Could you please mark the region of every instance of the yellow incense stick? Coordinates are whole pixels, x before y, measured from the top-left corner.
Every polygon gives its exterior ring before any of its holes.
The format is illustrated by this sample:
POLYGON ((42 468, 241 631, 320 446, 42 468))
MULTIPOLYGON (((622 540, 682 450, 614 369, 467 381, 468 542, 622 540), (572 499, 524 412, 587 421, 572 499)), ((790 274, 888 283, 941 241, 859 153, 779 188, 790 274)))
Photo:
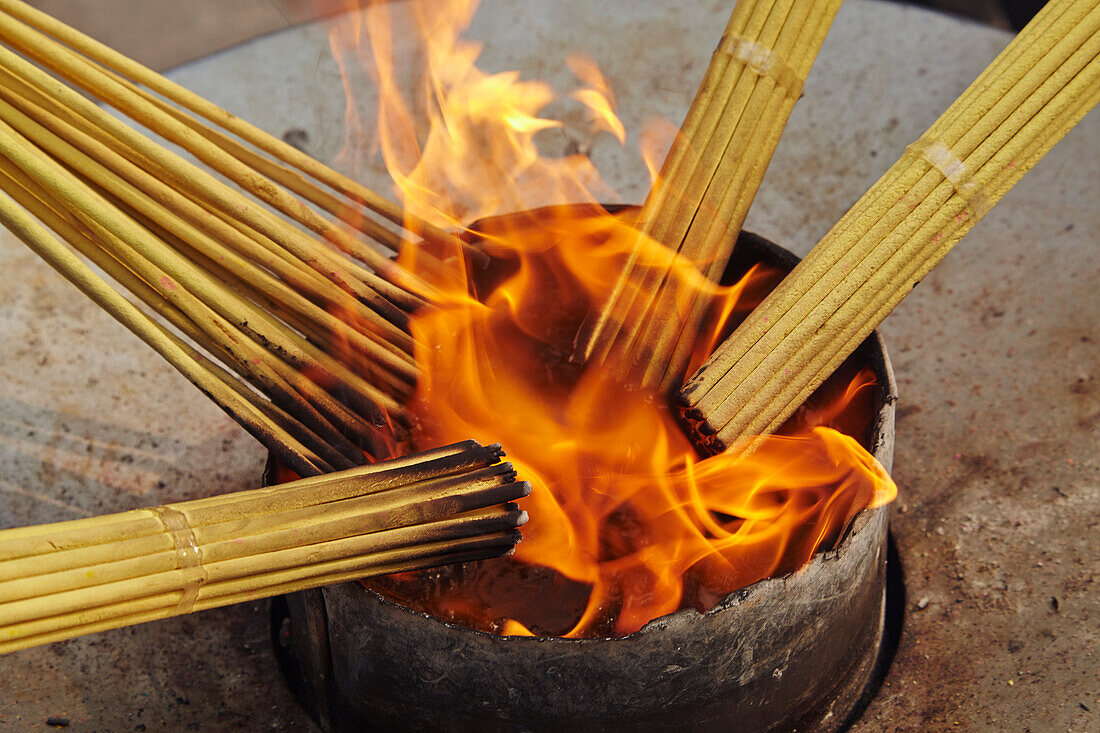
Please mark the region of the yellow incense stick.
POLYGON ((703 433, 716 435, 719 446, 729 446, 777 428, 1003 194, 1093 106, 1100 82, 1100 6, 1081 0, 1052 1, 979 78, 853 208, 715 354, 685 388, 681 396, 703 433))
POLYGON ((393 223, 407 227, 415 234, 429 240, 449 244, 455 252, 464 245, 451 234, 409 215, 396 205, 357 182, 342 175, 274 136, 267 133, 148 68, 20 0, 0 0, 0 9, 27 24, 51 36, 125 78, 132 79, 186 109, 216 124, 276 158, 287 163, 393 223))
POLYGON ((304 476, 332 470, 321 459, 292 437, 284 433, 251 404, 211 377, 187 354, 181 350, 157 328, 151 326, 146 316, 112 289, 9 198, 0 195, 0 222, 114 317, 141 338, 220 406, 243 427, 269 449, 278 454, 304 476))
MULTIPOLYGON (((640 248, 662 244, 678 252, 689 267, 696 267, 713 281, 723 271, 742 223, 805 79, 840 5, 840 0, 822 3, 805 0, 749 1, 738 3, 680 133, 639 216, 640 248)), ((581 338, 581 356, 608 362, 624 381, 642 388, 667 391, 677 387, 709 301, 693 280, 677 275, 676 261, 657 268, 641 266, 637 250, 591 329, 581 338)))
POLYGON ((510 502, 529 493, 529 484, 518 482, 509 464, 499 464, 500 446, 483 447, 469 441, 405 458, 269 488, 93 518, 0 531, 0 652, 122 625, 324 584, 356 575, 379 573, 504 554, 514 545, 527 515, 510 502))

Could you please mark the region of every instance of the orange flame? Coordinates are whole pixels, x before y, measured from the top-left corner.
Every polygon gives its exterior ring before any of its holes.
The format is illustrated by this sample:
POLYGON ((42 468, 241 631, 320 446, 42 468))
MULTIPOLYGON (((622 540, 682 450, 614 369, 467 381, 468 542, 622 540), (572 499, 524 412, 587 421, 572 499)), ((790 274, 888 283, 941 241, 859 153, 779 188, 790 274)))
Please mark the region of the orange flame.
POLYGON ((660 167, 668 152, 678 132, 675 126, 665 118, 652 118, 643 124, 639 137, 639 146, 643 160, 647 169, 651 183, 656 184, 658 180, 660 167))
MULTIPOLYGON (((482 46, 461 37, 478 4, 470 0, 415 1, 406 4, 371 3, 368 14, 353 14, 348 22, 335 25, 329 39, 345 80, 356 76, 353 69, 361 65, 374 78, 379 94, 377 129, 379 149, 408 213, 435 224, 460 228, 476 218, 558 202, 608 200, 616 198, 584 155, 550 158, 540 155, 537 134, 563 125, 538 113, 557 96, 547 83, 520 80, 518 72, 484 73, 474 65, 482 46), (422 64, 427 71, 412 95, 406 96, 399 72, 422 64), (398 27, 415 31, 422 42, 413 47, 398 48, 393 36, 398 27)), ((618 130, 623 126, 613 114, 613 101, 600 94, 602 79, 594 65, 578 60, 574 69, 587 86, 576 93, 607 129, 618 130)), ((349 104, 349 130, 359 122, 354 106, 349 104)))
POLYGON ((583 56, 575 55, 567 58, 566 62, 577 78, 586 83, 589 87, 572 92, 572 97, 587 107, 591 112, 594 129, 602 129, 614 135, 621 144, 625 143, 626 133, 625 127, 615 113, 614 97, 607 81, 593 60, 583 56))
MULTIPOLYGON (((804 413, 795 433, 770 437, 749 458, 699 457, 660 397, 626 390, 599 368, 571 364, 566 357, 582 321, 605 302, 638 239, 630 211, 612 213, 595 202, 613 196, 586 157, 577 154, 554 158, 539 154, 538 134, 566 125, 538 115, 555 96, 547 84, 521 80, 516 72, 485 74, 474 65, 481 48, 460 36, 477 5, 467 0, 374 5, 361 28, 357 20, 334 30, 332 44, 346 70, 354 55, 370 69, 379 92, 378 145, 407 211, 435 223, 466 230, 475 218, 526 210, 487 221, 475 235, 492 262, 484 271, 467 264, 467 281, 444 280, 425 272, 446 295, 442 306, 419 313, 410 322, 422 376, 409 406, 421 422, 420 447, 469 438, 504 444, 519 473, 534 486, 525 506, 531 517, 514 558, 480 565, 470 576, 421 602, 436 612, 502 633, 577 636, 630 633, 651 619, 690 604, 704 609, 735 588, 801 567, 817 550, 836 542, 858 511, 893 499, 897 487, 856 440, 829 427, 866 391, 869 371, 857 375, 850 388, 827 407, 804 413), (427 73, 410 99, 397 76, 410 62, 396 59, 397 12, 420 34, 417 49, 427 73), (540 600, 550 587, 561 602, 552 609, 540 600), (582 207, 533 207, 579 201, 582 207)), ((756 267, 737 284, 722 288, 702 278, 697 267, 654 242, 642 242, 640 263, 680 280, 714 303, 707 333, 700 335, 696 364, 761 295, 761 283, 776 273, 756 267)), ((592 61, 574 56, 569 65, 585 86, 570 96, 585 107, 589 124, 625 139, 606 80, 592 61)), ((383 586, 406 600, 430 581, 423 575, 388 579, 383 586)), ((404 253, 401 261, 415 269, 415 254, 404 253)))

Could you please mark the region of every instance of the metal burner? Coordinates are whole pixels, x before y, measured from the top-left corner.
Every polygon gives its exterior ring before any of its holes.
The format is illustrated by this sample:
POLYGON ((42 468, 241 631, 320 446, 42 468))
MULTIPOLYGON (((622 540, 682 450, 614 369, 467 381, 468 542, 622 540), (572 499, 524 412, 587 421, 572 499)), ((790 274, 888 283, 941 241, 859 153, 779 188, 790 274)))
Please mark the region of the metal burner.
MULTIPOLYGON (((835 731, 843 725, 872 685, 883 639, 886 590, 886 508, 861 513, 837 548, 816 555, 806 568, 787 576, 762 581, 732 593, 708 613, 685 609, 655 620, 627 638, 577 639, 496 636, 455 625, 398 605, 353 582, 289 596, 273 606, 273 635, 282 667, 301 701, 325 730, 684 730, 735 726, 747 730, 835 731)), ((895 384, 885 347, 876 333, 854 355, 874 368, 878 381, 880 411, 872 424, 870 450, 888 470, 892 464, 895 384)), ((733 276, 759 260, 790 269, 798 258, 750 232, 742 234, 729 270, 733 276)))

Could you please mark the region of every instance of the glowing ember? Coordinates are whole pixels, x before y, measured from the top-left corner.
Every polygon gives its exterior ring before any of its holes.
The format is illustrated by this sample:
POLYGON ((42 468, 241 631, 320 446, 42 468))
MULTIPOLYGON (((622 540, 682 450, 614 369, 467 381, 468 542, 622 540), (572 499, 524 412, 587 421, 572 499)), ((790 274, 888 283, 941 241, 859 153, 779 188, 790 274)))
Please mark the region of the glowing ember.
MULTIPOLYGON (((818 550, 836 541, 859 510, 891 500, 897 489, 857 440, 827 426, 868 411, 873 379, 865 369, 844 383, 835 398, 809 411, 747 458, 698 458, 661 396, 628 391, 608 380, 600 368, 567 363, 581 321, 607 298, 637 237, 628 212, 612 215, 593 202, 610 194, 586 157, 549 158, 538 154, 537 133, 562 124, 537 115, 554 97, 546 85, 520 81, 515 73, 484 74, 473 65, 480 48, 458 37, 476 7, 470 2, 407 3, 424 44, 419 47, 428 73, 414 105, 402 96, 395 70, 410 67, 392 56, 392 6, 373 7, 364 26, 338 26, 332 44, 346 68, 352 54, 363 54, 380 90, 379 146, 408 210, 435 222, 462 228, 475 218, 561 201, 586 202, 581 208, 555 208, 493 219, 478 236, 493 263, 483 271, 467 264, 460 253, 447 253, 466 277, 440 278, 438 272, 422 272, 446 294, 442 307, 416 314, 411 325, 423 374, 409 408, 420 418, 419 448, 470 438, 504 443, 511 461, 535 489, 525 502, 531 518, 515 557, 470 568, 388 579, 379 586, 435 613, 500 633, 578 636, 630 633, 656 617, 688 605, 706 609, 735 588, 800 567, 818 550), (425 110, 427 126, 411 110, 425 110)), ((776 281, 776 273, 756 268, 734 285, 720 288, 701 277, 695 263, 675 261, 671 275, 711 297, 713 318, 699 339, 693 370, 729 325, 741 318, 776 281)), ((584 86, 571 96, 585 107, 594 129, 624 136, 605 80, 590 60, 572 59, 571 66, 584 86)), ((644 245, 642 263, 668 270, 670 253, 657 243, 644 245)), ((402 252, 403 263, 417 270, 416 251, 402 252)))

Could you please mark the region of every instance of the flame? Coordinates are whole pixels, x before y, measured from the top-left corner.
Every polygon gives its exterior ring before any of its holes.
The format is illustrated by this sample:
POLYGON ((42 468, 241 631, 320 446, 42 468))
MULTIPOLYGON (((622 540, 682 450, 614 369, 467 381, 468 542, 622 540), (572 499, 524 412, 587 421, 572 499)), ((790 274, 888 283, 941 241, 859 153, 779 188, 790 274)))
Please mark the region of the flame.
POLYGON ((656 184, 658 180, 660 167, 670 149, 679 130, 669 121, 663 118, 653 118, 648 120, 643 124, 639 137, 639 148, 652 184, 656 184))
MULTIPOLYGON (((657 242, 639 241, 631 210, 611 211, 596 203, 614 196, 585 155, 542 155, 539 135, 574 134, 563 121, 539 116, 556 96, 548 84, 521 80, 517 72, 484 73, 475 64, 482 47, 461 37, 477 6, 469 0, 378 4, 333 31, 332 46, 348 79, 353 61, 365 65, 378 87, 377 146, 409 214, 466 232, 492 259, 484 271, 467 263, 465 280, 423 272, 445 295, 441 306, 415 314, 410 323, 422 376, 408 406, 420 421, 419 448, 470 438, 504 444, 515 467, 534 487, 524 504, 531 517, 514 557, 455 572, 463 577, 406 574, 382 582, 391 593, 410 601, 432 582, 443 584, 426 602, 434 612, 505 634, 581 636, 631 633, 655 617, 689 605, 706 608, 735 588, 801 567, 818 550, 837 542, 858 511, 893 499, 895 485, 857 440, 830 427, 867 393, 874 376, 863 370, 827 405, 804 411, 797 423, 744 459, 721 455, 701 460, 661 396, 626 390, 598 366, 573 365, 567 358, 580 325, 605 302, 634 247, 640 247, 639 263, 681 281, 681 292, 700 292, 713 306, 696 351, 696 365, 777 279, 775 271, 755 267, 734 285, 717 286, 657 242), (415 53, 427 73, 410 94, 400 79, 413 61, 398 54, 396 7, 419 34, 415 53), (475 228, 473 220, 519 210, 475 228), (561 603, 542 603, 549 588, 561 603)), ((568 64, 584 86, 565 97, 581 104, 589 126, 626 139, 608 83, 592 60, 573 56, 568 64)), ((668 125, 653 125, 645 137, 656 149, 668 145, 668 125)), ((415 270, 414 250, 400 259, 415 270)))
MULTIPOLYGON (((521 80, 517 72, 484 73, 475 64, 482 47, 459 34, 469 24, 478 4, 470 0, 418 0, 403 4, 369 3, 369 13, 351 15, 349 21, 334 25, 329 41, 344 80, 358 77, 356 69, 365 68, 374 81, 379 94, 377 118, 378 148, 408 213, 435 224, 459 229, 476 218, 564 201, 613 200, 617 198, 585 156, 577 154, 553 158, 539 154, 538 134, 563 127, 561 121, 540 117, 538 113, 558 96, 547 83, 521 80), (427 72, 412 94, 406 94, 399 71, 423 65, 427 72), (421 43, 400 49, 394 39, 397 25, 414 30, 421 43)), ((586 86, 575 93, 607 130, 622 131, 622 123, 613 115, 614 102, 600 91, 606 85, 594 64, 577 59, 573 68, 586 86)), ((358 114, 348 103, 348 135, 362 136, 358 114)), ((344 81, 350 100, 355 94, 344 81)))
POLYGON ((593 127, 597 130, 602 129, 614 135, 621 145, 625 143, 626 133, 625 127, 615 113, 614 97, 607 81, 593 60, 583 56, 575 55, 567 58, 566 62, 577 78, 586 83, 587 87, 573 92, 571 96, 591 110, 593 127))

